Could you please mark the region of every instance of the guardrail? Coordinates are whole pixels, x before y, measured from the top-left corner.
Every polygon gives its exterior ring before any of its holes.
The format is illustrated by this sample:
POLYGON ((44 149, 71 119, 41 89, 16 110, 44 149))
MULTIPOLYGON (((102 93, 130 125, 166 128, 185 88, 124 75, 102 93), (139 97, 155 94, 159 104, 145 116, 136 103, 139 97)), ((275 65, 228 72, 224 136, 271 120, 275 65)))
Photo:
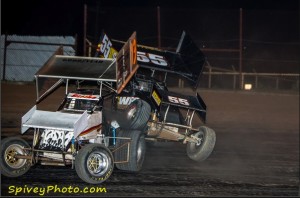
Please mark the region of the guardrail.
MULTIPOLYGON (((250 89, 257 90, 290 90, 299 91, 299 80, 300 74, 292 73, 273 73, 241 72, 243 73, 232 71, 212 71, 212 68, 205 67, 208 68, 208 71, 204 71, 200 80, 199 88, 216 89, 226 89, 241 90, 241 86, 243 90, 252 90, 250 89), (241 83, 240 79, 241 77, 241 83), (242 83, 242 85, 239 84, 242 83)), ((188 82, 184 79, 179 79, 177 85, 173 78, 172 80, 167 81, 169 86, 177 86, 183 89, 188 82)))
POLYGON ((243 73, 235 72, 203 72, 203 74, 208 76, 207 88, 212 88, 212 80, 213 76, 226 76, 228 75, 232 77, 232 88, 235 89, 237 88, 237 80, 241 75, 241 82, 243 86, 243 89, 262 88, 264 87, 267 88, 271 86, 276 89, 280 89, 281 86, 284 81, 286 85, 288 81, 291 84, 295 84, 290 88, 299 89, 299 74, 289 73, 253 73, 241 72, 243 73), (269 81, 269 86, 266 85, 264 86, 261 85, 263 81, 269 81))

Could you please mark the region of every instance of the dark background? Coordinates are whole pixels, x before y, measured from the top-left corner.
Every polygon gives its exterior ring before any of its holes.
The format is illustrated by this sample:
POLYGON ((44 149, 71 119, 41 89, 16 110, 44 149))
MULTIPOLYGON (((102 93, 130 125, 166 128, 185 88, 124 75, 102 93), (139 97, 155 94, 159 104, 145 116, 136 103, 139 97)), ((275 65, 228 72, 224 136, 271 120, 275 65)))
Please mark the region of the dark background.
POLYGON ((180 34, 183 28, 189 31, 195 31, 194 35, 201 39, 222 39, 226 38, 237 39, 238 35, 239 8, 243 8, 245 13, 250 12, 255 16, 251 16, 251 21, 245 18, 244 23, 251 28, 255 27, 259 28, 255 32, 261 36, 255 35, 250 32, 244 36, 249 39, 251 37, 265 39, 273 41, 292 41, 299 40, 299 0, 263 0, 259 1, 247 0, 188 0, 184 1, 164 0, 145 1, 121 0, 78 0, 74 1, 68 0, 29 0, 23 1, 1 0, 1 25, 2 23, 1 33, 28 35, 65 35, 82 34, 83 28, 83 22, 84 4, 88 5, 88 31, 99 33, 102 29, 113 30, 110 34, 115 34, 127 38, 126 34, 138 29, 143 38, 148 35, 155 37, 157 36, 157 6, 160 6, 161 16, 161 27, 162 37, 171 37, 180 34), (232 35, 229 30, 233 30, 236 34, 232 35), (278 32, 275 34, 269 34, 274 31, 278 32), (97 26, 98 30, 94 30, 97 26), (96 25, 96 18, 98 21, 96 25))
MULTIPOLYGON (((126 0, 78 0, 74 1, 68 0, 29 0, 23 1, 1 0, 1 34, 34 35, 45 35, 72 36, 77 35, 79 47, 79 56, 82 52, 84 29, 84 5, 87 5, 87 22, 86 27, 87 37, 93 44, 97 43, 102 29, 112 38, 126 41, 133 31, 137 31, 138 42, 145 45, 158 46, 158 25, 157 18, 158 5, 160 9, 161 47, 171 49, 176 47, 181 34, 183 30, 187 31, 199 47, 203 49, 239 49, 240 9, 242 7, 243 53, 243 72, 268 72, 299 73, 300 61, 299 57, 300 51, 299 43, 300 37, 300 27, 299 0, 211 0, 187 0, 183 1, 165 0, 140 1, 126 0)), ((238 53, 205 52, 212 66, 228 69, 238 69, 238 53)))

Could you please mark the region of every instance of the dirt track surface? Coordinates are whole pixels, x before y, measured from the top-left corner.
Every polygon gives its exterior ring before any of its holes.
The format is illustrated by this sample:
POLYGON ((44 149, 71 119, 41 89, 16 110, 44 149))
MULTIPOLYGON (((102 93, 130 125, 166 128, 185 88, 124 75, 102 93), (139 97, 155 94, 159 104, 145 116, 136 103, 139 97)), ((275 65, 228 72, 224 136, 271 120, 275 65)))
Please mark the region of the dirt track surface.
MULTIPOLYGON (((142 171, 135 173, 131 173, 115 170, 110 178, 101 185, 96 186, 82 182, 71 167, 33 166, 29 172, 19 178, 8 178, 1 175, 1 195, 13 195, 12 186, 21 187, 23 191, 17 195, 38 195, 38 193, 28 194, 25 190, 32 187, 45 188, 57 185, 58 188, 71 187, 79 189, 101 187, 106 188, 106 193, 71 193, 55 192, 44 193, 45 196, 49 195, 56 196, 62 195, 67 196, 155 196, 299 196, 299 94, 262 93, 233 91, 221 91, 199 90, 208 107, 207 121, 206 125, 215 130, 217 137, 215 149, 211 155, 206 161, 199 163, 194 162, 187 157, 184 145, 176 143, 160 143, 156 145, 147 145, 146 157, 142 171)), ((1 137, 20 135, 20 118, 35 104, 36 94, 34 85, 26 85, 2 83, 1 88, 1 137)), ((61 102, 64 90, 62 89, 48 99, 46 103, 42 103, 40 107, 47 110, 55 110, 61 102)), ((23 137, 26 139, 31 138, 30 134, 23 137)), ((190 92, 187 90, 176 90, 182 92, 190 92)))

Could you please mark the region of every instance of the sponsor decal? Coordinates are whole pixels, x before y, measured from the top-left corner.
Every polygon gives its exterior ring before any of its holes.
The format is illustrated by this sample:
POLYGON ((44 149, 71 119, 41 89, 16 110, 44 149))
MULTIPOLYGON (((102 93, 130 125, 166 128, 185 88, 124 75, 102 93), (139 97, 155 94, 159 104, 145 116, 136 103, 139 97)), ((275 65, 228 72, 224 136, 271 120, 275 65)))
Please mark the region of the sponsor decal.
POLYGON ((137 64, 137 44, 136 39, 132 39, 131 42, 130 49, 131 47, 130 51, 132 52, 131 56, 132 62, 133 65, 137 64))
POLYGON ((41 137, 42 137, 39 145, 39 149, 56 150, 62 150, 67 147, 68 144, 71 140, 73 136, 73 132, 59 130, 51 129, 45 129, 42 134, 41 137))
POLYGON ((137 99, 139 98, 137 97, 119 97, 117 98, 118 104, 119 105, 129 105, 130 104, 137 99))
POLYGON ((153 90, 152 95, 152 97, 157 105, 159 106, 161 102, 161 100, 159 96, 155 90, 153 90))
POLYGON ((82 132, 81 132, 79 136, 83 136, 95 130, 99 131, 102 127, 102 124, 98 124, 100 125, 97 125, 85 130, 82 132))
POLYGON ((87 95, 74 93, 70 93, 68 97, 69 98, 84 99, 95 99, 99 98, 99 95, 87 95))
POLYGON ((71 62, 86 63, 94 63, 98 64, 98 63, 100 64, 104 62, 103 60, 91 59, 85 58, 79 59, 81 58, 63 58, 62 61, 65 62, 71 62))

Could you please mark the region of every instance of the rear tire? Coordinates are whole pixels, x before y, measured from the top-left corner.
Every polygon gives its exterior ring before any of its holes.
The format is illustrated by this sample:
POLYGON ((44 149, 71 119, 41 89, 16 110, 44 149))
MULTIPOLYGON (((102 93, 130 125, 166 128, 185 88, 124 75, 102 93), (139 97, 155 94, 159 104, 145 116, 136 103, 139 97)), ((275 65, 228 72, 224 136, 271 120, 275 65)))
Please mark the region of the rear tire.
POLYGON ((4 138, 1 142, 1 152, 0 150, 1 155, 0 158, 1 174, 8 177, 16 177, 20 176, 24 174, 30 169, 31 165, 31 164, 30 160, 26 159, 24 159, 16 158, 15 155, 27 155, 27 156, 31 154, 31 152, 23 149, 24 147, 29 148, 30 148, 29 144, 24 140, 20 138, 16 137, 7 137, 9 138, 4 138))
POLYGON ((120 130, 117 135, 117 137, 122 137, 131 138, 131 143, 129 139, 124 139, 118 138, 116 142, 116 148, 119 148, 118 149, 115 153, 115 161, 117 162, 121 162, 122 160, 122 163, 116 163, 116 167, 121 170, 129 171, 134 172, 141 170, 144 161, 146 149, 146 145, 144 137, 144 134, 140 131, 120 130), (129 159, 127 159, 128 149, 128 145, 125 143, 127 143, 130 142, 129 145, 129 159))
POLYGON ((143 130, 147 123, 150 117, 151 109, 150 105, 145 101, 140 99, 136 99, 138 100, 133 101, 126 109, 124 113, 126 114, 121 118, 118 120, 117 120, 120 126, 125 129, 138 130, 143 130))
POLYGON ((201 138, 200 139, 199 143, 194 143, 188 142, 186 148, 188 157, 193 160, 199 162, 203 161, 209 157, 213 150, 215 145, 216 139, 216 135, 214 130, 210 128, 203 126, 198 129, 200 130, 193 135, 197 137, 197 138, 201 138))
POLYGON ((75 160, 75 169, 77 173, 78 176, 84 181, 91 184, 99 184, 103 182, 109 178, 113 171, 114 164, 112 152, 107 148, 100 144, 89 144, 85 146, 78 152, 78 153, 75 160))

